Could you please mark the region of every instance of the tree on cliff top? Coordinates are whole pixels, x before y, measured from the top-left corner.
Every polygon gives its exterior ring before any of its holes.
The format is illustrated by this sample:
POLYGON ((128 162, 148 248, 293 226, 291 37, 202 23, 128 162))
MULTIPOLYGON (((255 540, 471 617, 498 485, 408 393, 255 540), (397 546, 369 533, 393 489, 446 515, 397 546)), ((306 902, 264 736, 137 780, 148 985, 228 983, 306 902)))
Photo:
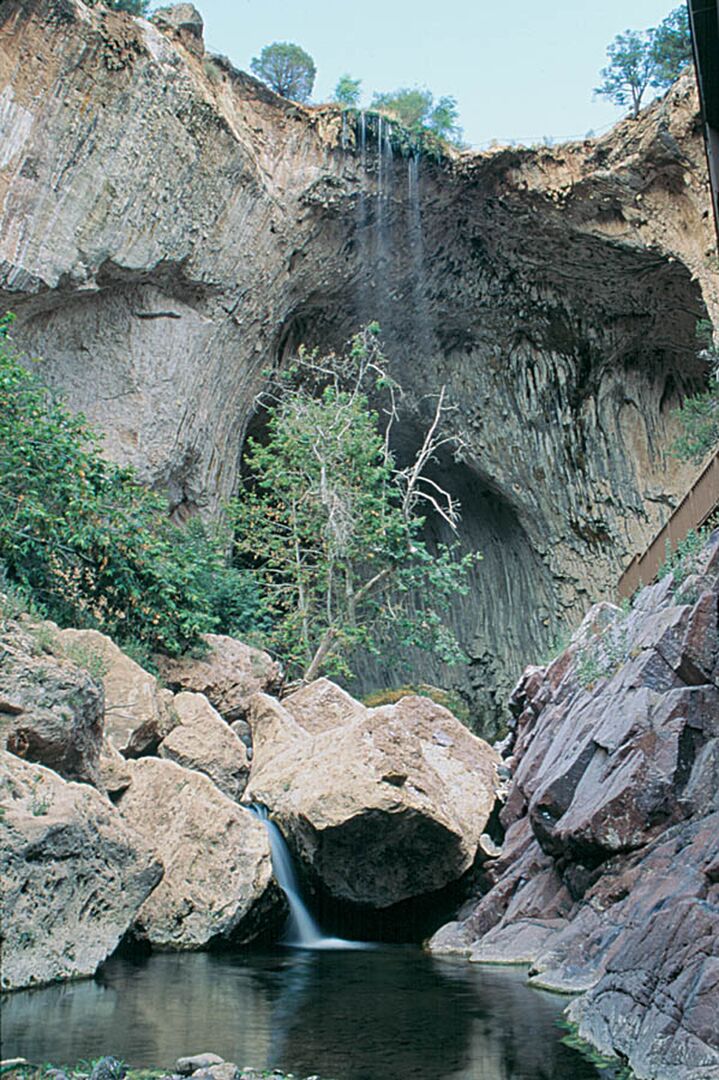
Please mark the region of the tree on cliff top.
POLYGON ((456 99, 450 96, 441 97, 436 102, 431 91, 425 88, 403 88, 383 94, 376 93, 372 100, 372 108, 397 121, 418 134, 425 130, 429 130, 442 139, 459 145, 461 141, 462 131, 458 123, 459 114, 456 99))
POLYGON ((311 95, 316 74, 316 67, 311 57, 297 44, 277 42, 264 47, 259 56, 252 59, 251 68, 254 74, 280 95, 301 102, 307 102, 311 95))
POLYGON ((106 6, 113 10, 139 16, 144 16, 148 14, 150 6, 150 0, 103 0, 106 6))
POLYGON ((643 98, 648 89, 667 89, 691 60, 692 48, 686 8, 680 7, 671 12, 658 27, 643 32, 628 30, 616 36, 607 48, 608 64, 601 72, 602 82, 595 90, 596 95, 605 97, 617 105, 630 107, 633 118, 638 115, 643 98))
POLYGON ((440 431, 448 410, 444 390, 435 402, 433 417, 413 462, 399 469, 388 446, 392 427, 398 423, 397 387, 387 378, 374 324, 352 340, 348 355, 323 357, 301 350, 296 364, 267 402, 267 440, 249 440, 248 477, 234 506, 238 553, 255 563, 275 626, 268 643, 287 664, 290 674, 308 681, 323 672, 350 676, 349 656, 358 646, 376 652, 378 639, 387 628, 399 644, 426 647, 451 663, 462 655, 443 618, 453 594, 466 591, 466 574, 475 555, 457 559, 453 549, 444 545, 431 552, 422 537, 422 508, 438 514, 455 529, 459 510, 453 499, 428 474, 439 449, 457 447, 457 441, 440 431), (384 396, 381 415, 370 407, 367 394, 384 396))
POLYGON ((333 100, 340 105, 347 107, 354 107, 358 106, 361 95, 361 80, 352 78, 349 74, 343 74, 339 79, 335 88, 333 96, 333 100))

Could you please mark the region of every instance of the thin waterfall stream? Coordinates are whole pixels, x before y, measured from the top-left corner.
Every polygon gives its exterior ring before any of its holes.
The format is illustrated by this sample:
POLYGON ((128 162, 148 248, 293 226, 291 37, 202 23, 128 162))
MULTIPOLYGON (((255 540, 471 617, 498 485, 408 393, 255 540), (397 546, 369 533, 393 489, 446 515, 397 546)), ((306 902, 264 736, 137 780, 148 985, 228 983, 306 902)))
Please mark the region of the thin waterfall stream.
POLYGON ((268 834, 273 869, 277 882, 287 898, 289 909, 289 915, 282 943, 289 947, 315 950, 348 949, 365 949, 373 947, 368 943, 348 940, 324 935, 304 902, 291 854, 280 829, 271 819, 269 810, 263 805, 254 802, 247 807, 250 813, 263 822, 268 834))

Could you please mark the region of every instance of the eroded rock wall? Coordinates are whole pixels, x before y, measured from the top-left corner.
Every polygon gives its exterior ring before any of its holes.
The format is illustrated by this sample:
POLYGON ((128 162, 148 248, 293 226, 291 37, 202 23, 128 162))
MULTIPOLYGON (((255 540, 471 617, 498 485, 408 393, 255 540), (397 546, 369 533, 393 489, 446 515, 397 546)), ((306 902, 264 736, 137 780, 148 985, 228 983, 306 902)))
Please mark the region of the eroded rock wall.
POLYGON ((506 831, 500 853, 479 868, 478 895, 429 942, 433 952, 466 955, 472 962, 530 963, 529 982, 538 987, 577 995, 568 1012, 582 1035, 601 1050, 626 1059, 639 1080, 709 1080, 719 1077, 719 830, 719 534, 717 530, 687 577, 688 565, 640 592, 631 612, 601 603, 589 612, 569 648, 545 668, 528 667, 513 697, 516 726, 508 764, 514 769, 500 821, 506 831))
MULTIPOLYGON (((0 94, 3 141, 0 183, 0 301, 18 313, 16 340, 33 355, 43 355, 43 376, 106 433, 108 455, 135 464, 146 480, 167 490, 176 516, 214 511, 236 484, 243 441, 265 370, 300 342, 334 347, 370 318, 381 321, 394 370, 407 392, 399 456, 412 454, 431 395, 445 384, 458 407, 453 422, 468 446, 463 461, 437 465, 464 503, 463 544, 484 551, 470 596, 456 605, 454 622, 472 662, 454 672, 415 656, 411 678, 460 686, 491 733, 505 690, 523 663, 614 584, 624 563, 664 519, 691 472, 668 457, 672 407, 703 378, 695 341, 695 321, 719 309, 719 288, 702 143, 692 83, 686 78, 635 122, 627 120, 602 139, 562 147, 460 154, 438 162, 405 158, 371 126, 357 124, 331 107, 305 108, 283 100, 223 62, 205 57, 198 36, 67 0, 5 0, 0 16, 0 94)), ((395 667, 365 664, 354 691, 407 679, 395 667)))

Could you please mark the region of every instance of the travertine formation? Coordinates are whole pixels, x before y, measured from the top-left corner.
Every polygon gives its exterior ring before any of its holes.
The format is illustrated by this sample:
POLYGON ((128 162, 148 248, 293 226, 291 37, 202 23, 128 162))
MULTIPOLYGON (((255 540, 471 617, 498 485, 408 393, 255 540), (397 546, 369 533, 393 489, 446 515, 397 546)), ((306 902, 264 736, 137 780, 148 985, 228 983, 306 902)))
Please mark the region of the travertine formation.
MULTIPOLYGON (((468 668, 450 671, 420 655, 413 658, 413 679, 460 687, 488 733, 518 668, 614 583, 622 566, 663 519, 689 474, 665 455, 672 434, 671 410, 702 375, 695 340, 696 319, 718 312, 718 280, 701 136, 692 81, 686 77, 636 121, 624 121, 604 138, 562 146, 457 154, 440 161, 404 156, 376 131, 331 107, 304 108, 280 98, 221 59, 203 56, 201 22, 186 4, 150 23, 76 0, 4 0, 0 17, 2 150, 0 158, 0 303, 17 311, 17 342, 43 361, 44 377, 105 432, 108 454, 136 465, 145 479, 167 490, 176 516, 213 510, 232 489, 262 372, 302 342, 335 347, 369 318, 381 321, 394 371, 407 392, 395 451, 403 459, 415 448, 430 395, 444 385, 459 408, 452 421, 468 446, 461 462, 443 461, 437 467, 463 503, 462 544, 484 552, 470 595, 456 606, 453 621, 471 659, 468 668)), ((359 688, 405 682, 389 662, 365 661, 359 688)))
POLYGON ((481 895, 433 937, 430 948, 439 953, 460 953, 477 962, 530 963, 530 983, 567 993, 586 991, 569 1009, 582 1034, 602 1050, 627 1057, 638 1078, 657 1080, 709 1080, 719 1076, 719 754, 719 535, 717 531, 702 558, 701 571, 680 582, 671 576, 642 591, 628 614, 603 604, 590 612, 571 646, 545 669, 529 667, 513 698, 517 722, 512 759, 515 773, 501 818, 506 834, 500 857, 485 863, 480 876, 481 895))

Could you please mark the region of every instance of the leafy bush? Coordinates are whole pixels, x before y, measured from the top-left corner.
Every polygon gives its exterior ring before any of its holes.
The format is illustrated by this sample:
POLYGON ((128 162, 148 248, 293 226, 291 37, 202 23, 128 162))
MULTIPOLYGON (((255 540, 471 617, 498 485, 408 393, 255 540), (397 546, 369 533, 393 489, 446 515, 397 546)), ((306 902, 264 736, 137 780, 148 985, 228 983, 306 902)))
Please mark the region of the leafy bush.
POLYGON ((464 657, 445 620, 454 595, 466 593, 468 571, 479 556, 475 553, 458 557, 455 546, 439 545, 431 551, 423 538, 424 510, 440 515, 454 530, 458 516, 454 500, 426 473, 440 448, 456 448, 457 440, 440 432, 447 411, 444 389, 439 396, 434 418, 412 465, 399 470, 390 451, 390 429, 401 422, 395 406, 400 389, 388 377, 378 340, 379 326, 372 324, 351 340, 346 354, 322 356, 303 350, 266 403, 266 442, 248 440, 247 475, 234 506, 238 550, 246 560, 255 560, 257 576, 274 622, 268 643, 282 658, 292 675, 308 681, 322 672, 351 678, 351 657, 356 648, 376 652, 388 633, 397 646, 415 646, 433 651, 449 664, 464 657), (369 393, 387 396, 380 415, 369 405, 369 393))
POLYGON ((450 96, 444 96, 435 101, 433 94, 427 88, 401 88, 395 91, 383 94, 375 93, 372 100, 372 108, 398 122, 417 136, 426 132, 457 146, 462 146, 462 130, 458 123, 459 114, 456 99, 450 96))
POLYGON ((695 571, 697 560, 703 549, 709 535, 709 530, 704 528, 699 530, 690 530, 684 540, 680 541, 673 552, 669 541, 666 542, 665 555, 665 560, 658 572, 658 578, 661 579, 672 573, 675 588, 679 588, 688 577, 695 571))
POLYGON ((184 530, 170 524, 163 499, 140 484, 133 470, 108 462, 100 454, 100 441, 82 416, 75 416, 53 398, 34 373, 27 371, 15 356, 8 337, 11 316, 0 321, 0 554, 10 585, 31 597, 42 612, 60 624, 101 629, 123 643, 133 642, 144 652, 155 650, 176 654, 197 643, 201 633, 218 629, 239 632, 259 618, 259 600, 244 572, 227 566, 227 536, 196 521, 184 530))

